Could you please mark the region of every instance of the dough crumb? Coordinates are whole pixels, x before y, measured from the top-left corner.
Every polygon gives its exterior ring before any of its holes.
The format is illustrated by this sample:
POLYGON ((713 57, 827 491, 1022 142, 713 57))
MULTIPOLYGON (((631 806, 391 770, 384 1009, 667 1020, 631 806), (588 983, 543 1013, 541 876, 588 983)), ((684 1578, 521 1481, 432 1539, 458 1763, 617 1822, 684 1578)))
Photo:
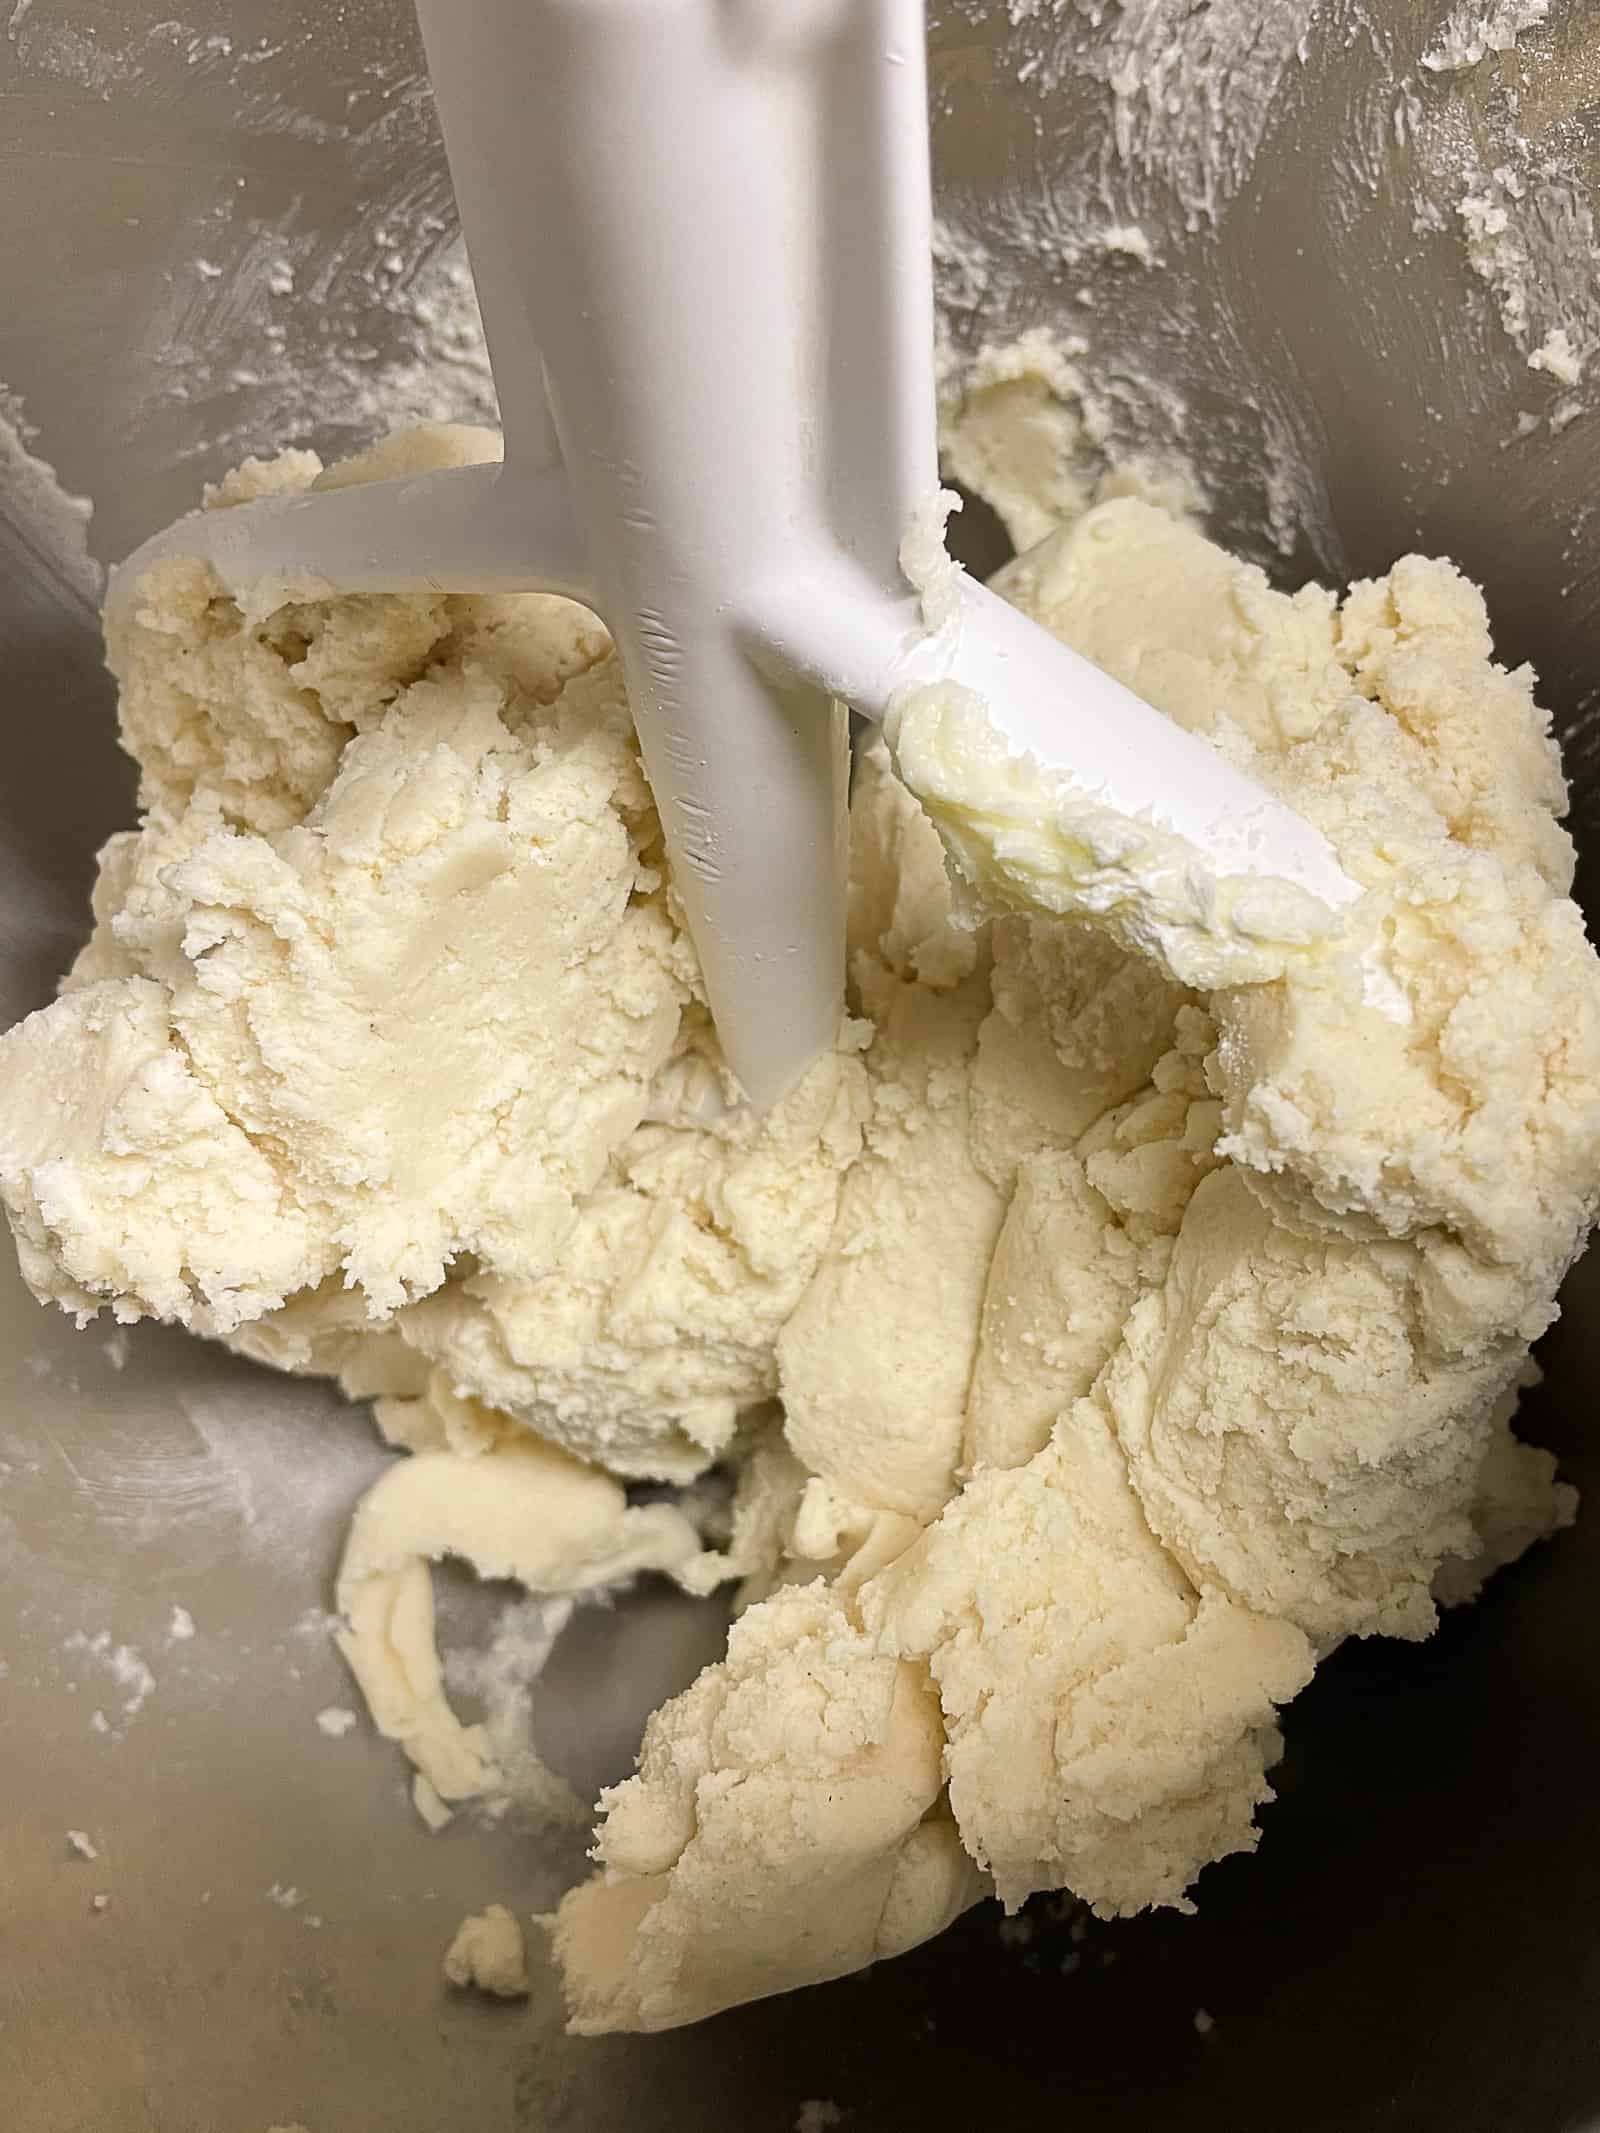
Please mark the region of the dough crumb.
MULTIPOLYGON (((110 1631, 103 1629, 92 1634, 76 1631, 64 1641, 68 1652, 84 1654, 104 1667, 117 1687, 124 1692, 119 1711, 123 1727, 138 1716, 156 1686, 155 1676, 141 1654, 131 1645, 113 1643, 110 1631)), ((98 1732, 109 1734, 118 1731, 104 1711, 98 1708, 91 1717, 91 1727, 98 1732)))
POLYGON ((1211 2034, 1215 2027, 1214 2017, 1207 2011, 1202 2008, 1196 2010, 1193 2019, 1193 2026, 1196 2032, 1203 2037, 1211 2034))
POLYGON ((1544 372, 1561 384, 1571 387, 1580 384, 1583 375, 1584 357, 1574 348, 1569 332, 1558 326, 1549 332, 1542 343, 1527 359, 1527 367, 1532 370, 1544 372))
POLYGON ((845 2123, 845 2114, 838 2104, 828 2099, 809 2099, 801 2104, 795 2127, 795 2133, 829 2133, 829 2129, 838 2128, 845 2123))
POLYGON ((196 1625, 192 1614, 183 1606, 174 1604, 171 1610, 167 1633, 169 1641, 178 1642, 191 1640, 196 1634, 196 1625))
POLYGON ((431 1832, 437 1834, 454 1820, 454 1810, 446 1804, 428 1777, 420 1772, 415 1775, 411 1788, 411 1797, 415 1811, 431 1832))
POLYGON ((327 1706, 316 1714, 315 1722, 317 1727, 325 1736, 335 1739, 342 1738, 358 1724, 358 1714, 348 1706, 327 1706))
POLYGON ((267 1892, 269 1900, 278 1908, 285 1911, 291 1911, 298 1908, 305 1900, 302 1893, 297 1887, 274 1882, 267 1892))
POLYGON ((449 1983, 459 1988, 472 1988, 503 1999, 525 1997, 529 1991, 525 1941, 522 1926, 505 1906, 493 1903, 481 1913, 470 1915, 461 1923, 444 1957, 443 1972, 449 1983))
POLYGON ((66 1833, 66 1841, 72 1852, 85 1861, 96 1861, 100 1855, 98 1848, 86 1832, 76 1829, 69 1829, 66 1833))
POLYGON ((91 1913, 102 1914, 110 1907, 110 1896, 102 1892, 97 1892, 91 1897, 90 1904, 91 1913))
POLYGON ((1132 259, 1145 266, 1154 264, 1154 253, 1148 234, 1137 224, 1119 224, 1106 227, 1094 240, 1100 250, 1109 255, 1118 255, 1132 259))
POLYGON ((946 548, 946 526, 951 515, 963 507, 956 492, 941 488, 918 505, 905 531, 899 551, 899 563, 904 578, 919 596, 922 621, 927 631, 936 632, 959 616, 961 573, 946 548))

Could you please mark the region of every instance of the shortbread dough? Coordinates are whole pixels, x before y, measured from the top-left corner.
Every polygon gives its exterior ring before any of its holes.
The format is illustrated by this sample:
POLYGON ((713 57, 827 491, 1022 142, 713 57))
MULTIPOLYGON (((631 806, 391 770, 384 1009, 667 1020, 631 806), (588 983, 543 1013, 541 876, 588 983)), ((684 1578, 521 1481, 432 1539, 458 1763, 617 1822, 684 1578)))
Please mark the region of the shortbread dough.
MULTIPOLYGON (((0 1186, 30 1286, 79 1316, 162 1317, 370 1398, 402 1457, 360 1511, 338 1589, 348 1653, 382 1726, 413 1753, 426 1810, 495 1791, 486 1740, 450 1713, 433 1649, 427 1561, 448 1551, 555 1596, 652 1570, 701 1593, 737 1580, 728 1654, 650 1720, 636 1774, 602 1796, 596 1874, 561 1905, 552 1939, 578 2030, 658 2029, 865 1964, 927 1939, 976 1898, 1067 1887, 1107 1916, 1179 1904, 1208 1860, 1256 1846, 1283 1705, 1347 1635, 1427 1636, 1438 1611, 1572 1514, 1549 1457, 1510 1434, 1519 1384, 1596 1210, 1600 1170, 1600 974, 1573 902, 1561 769, 1528 672, 1495 665, 1481 597, 1449 564, 1412 557, 1344 596, 1281 593, 1151 503, 1103 502, 1007 567, 999 588, 1059 635, 1219 747, 1322 827, 1364 894, 1343 936, 1250 981, 1199 993, 1077 916, 1044 836, 1053 794, 973 743, 972 705, 902 705, 890 733, 905 778, 929 794, 955 865, 881 742, 860 756, 853 799, 848 1011, 836 1046, 767 1118, 748 1116, 720 1061, 607 639, 583 612, 555 598, 365 597, 296 604, 249 622, 198 563, 153 572, 110 643, 143 816, 103 854, 93 936, 55 1001, 0 1040, 0 1186), (620 1483, 686 1483, 719 1463, 736 1476, 730 1524, 709 1540, 701 1504, 629 1504, 620 1483)), ((491 454, 487 435, 429 430, 336 473, 339 481, 491 454)), ((331 478, 297 453, 232 476, 213 505, 331 478)))
POLYGON ((521 1925, 506 1906, 492 1903, 482 1912, 463 1919, 446 1952, 443 1963, 444 1977, 453 1986, 476 1989, 491 1996, 508 1999, 524 1997, 529 1993, 525 1939, 521 1925))

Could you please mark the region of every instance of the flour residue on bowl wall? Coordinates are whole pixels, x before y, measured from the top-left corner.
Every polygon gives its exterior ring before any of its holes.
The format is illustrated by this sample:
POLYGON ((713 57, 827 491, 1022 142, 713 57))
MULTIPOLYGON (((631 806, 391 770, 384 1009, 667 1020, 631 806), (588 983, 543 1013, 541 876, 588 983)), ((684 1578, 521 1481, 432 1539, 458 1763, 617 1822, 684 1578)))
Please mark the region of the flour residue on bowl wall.
POLYGON ((1110 100, 1096 149, 1096 180, 1108 209, 1114 197, 1126 200, 1136 224, 1141 210, 1161 212, 1174 201, 1188 229, 1213 220, 1251 172, 1283 74, 1304 55, 1303 46, 1318 11, 1316 0, 1282 0, 1268 7, 1255 0, 1217 0, 1197 8, 1193 0, 1143 0, 1139 6, 1093 6, 1078 12, 1041 0, 977 0, 959 10, 973 24, 990 26, 1018 85, 1054 94, 1076 73, 1103 84, 1110 100))
POLYGON ((1495 5, 1470 4, 1455 7, 1446 19, 1435 43, 1422 56, 1422 66, 1433 72, 1461 72, 1480 64, 1487 57, 1513 50, 1522 33, 1548 20, 1551 0, 1497 0, 1495 5))
POLYGON ((1304 66, 1319 7, 1309 0, 1263 9, 1252 0, 1221 0, 1200 9, 1179 0, 1080 12, 1031 0, 965 0, 934 23, 935 161, 941 219, 936 233, 948 473, 970 484, 973 452, 985 454, 1002 382, 1012 414, 1031 395, 1026 420, 1055 472, 1000 513, 1020 545, 1107 494, 1144 493, 1194 509, 1243 469, 1258 494, 1257 545, 1262 551, 1338 567, 1337 543, 1307 437, 1281 394, 1241 377, 1233 394, 1237 442, 1219 440, 1206 401, 1207 368, 1229 366, 1238 332, 1209 318, 1219 295, 1204 263, 1232 205, 1248 185, 1288 79, 1304 66), (1002 183, 988 166, 968 184, 962 159, 1003 65, 1009 80, 1003 110, 1019 110, 1002 183), (1054 393, 1060 412, 1046 412, 1043 393, 1054 393))
MULTIPOLYGON (((1583 412, 1600 333, 1600 266, 1591 207, 1592 156, 1580 124, 1592 31, 1549 0, 1487 0, 1402 10, 1351 0, 1261 6, 1254 0, 1068 8, 1033 0, 963 0, 934 15, 935 156, 941 203, 937 244, 947 420, 984 427, 988 414, 962 415, 964 393, 984 402, 1005 366, 1060 381, 1055 501, 1036 490, 1013 533, 1044 531, 1038 507, 1076 509, 1108 465, 1179 467, 1219 528, 1284 580, 1347 575, 1351 560, 1327 476, 1344 424, 1339 377, 1319 377, 1310 303, 1327 303, 1329 328, 1358 339, 1362 378, 1379 398, 1428 396, 1401 434, 1389 481, 1395 501, 1437 494, 1471 433, 1511 445, 1538 431, 1551 438, 1583 412), (1337 428, 1330 439, 1322 406, 1331 393, 1337 428)), ((1420 531, 1399 520, 1379 567, 1420 531)))
POLYGON ((319 13, 315 38, 229 28, 183 16, 156 21, 78 0, 57 0, 47 9, 0 0, 0 38, 23 97, 71 106, 75 157, 60 242, 123 252, 107 285, 116 362, 79 354, 35 322, 12 321, 14 383, 36 401, 47 430, 92 386, 94 417, 57 443, 80 484, 100 460, 118 471, 103 504, 100 539, 107 560, 124 553, 240 458, 306 444, 339 458, 399 420, 493 421, 495 402, 411 9, 319 13), (183 158, 177 183, 149 144, 174 135, 205 149, 183 158), (112 200, 98 170, 126 170, 112 200))
POLYGON ((32 449, 38 435, 28 421, 19 398, 0 381, 0 517, 5 521, 5 536, 23 543, 29 560, 78 597, 97 605, 102 577, 88 550, 88 530, 93 508, 90 500, 70 493, 59 480, 53 467, 32 449))

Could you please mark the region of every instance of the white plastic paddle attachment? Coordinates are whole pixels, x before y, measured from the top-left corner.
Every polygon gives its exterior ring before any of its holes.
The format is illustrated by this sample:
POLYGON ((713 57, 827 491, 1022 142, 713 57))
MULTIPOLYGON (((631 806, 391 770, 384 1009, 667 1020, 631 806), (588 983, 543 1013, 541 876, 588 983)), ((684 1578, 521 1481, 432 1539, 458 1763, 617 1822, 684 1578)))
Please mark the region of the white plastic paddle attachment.
POLYGON ((595 606, 614 635, 675 872, 726 1054, 752 1101, 772 1102, 834 1035, 842 1003, 848 703, 876 717, 905 682, 951 677, 976 690, 1014 743, 1128 814, 1149 813, 1195 846, 1198 867, 1278 873, 1332 902, 1351 894, 1321 837, 1194 740, 969 580, 960 586, 960 622, 930 636, 897 565, 902 535, 936 490, 931 235, 922 0, 417 0, 504 418, 505 464, 199 514, 146 545, 118 574, 128 584, 158 553, 205 552, 238 593, 264 575, 304 589, 560 590, 595 606), (554 467, 545 393, 564 471, 554 467))
POLYGON ((751 659, 743 630, 758 590, 822 555, 858 559, 882 601, 897 597, 896 548, 913 503, 935 483, 932 331, 921 5, 912 0, 418 0, 425 40, 499 383, 507 388, 502 322, 541 346, 551 407, 600 609, 618 644, 646 762, 724 1046, 745 1090, 759 1103, 776 1097, 836 1031, 842 1004, 847 743, 844 715, 799 668, 782 674, 751 659))

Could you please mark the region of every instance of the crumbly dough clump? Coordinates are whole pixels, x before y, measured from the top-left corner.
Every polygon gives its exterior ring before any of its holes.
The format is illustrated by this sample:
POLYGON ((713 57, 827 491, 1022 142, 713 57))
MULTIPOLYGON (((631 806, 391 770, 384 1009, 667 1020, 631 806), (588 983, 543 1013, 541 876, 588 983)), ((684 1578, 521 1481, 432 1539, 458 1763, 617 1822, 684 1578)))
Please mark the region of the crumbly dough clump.
MULTIPOLYGON (((958 909, 937 835, 879 746, 863 755, 853 796, 849 1014, 836 1047, 767 1119, 740 1109, 717 1054, 605 636, 554 599, 366 598, 298 604, 250 621, 197 566, 155 574, 111 646, 145 816, 104 854, 94 936, 55 1003, 0 1040, 0 1187, 30 1285, 75 1313, 172 1319, 289 1369, 337 1374, 409 1453, 363 1508, 340 1581, 347 1649, 384 1728, 413 1754, 434 1817, 499 1785, 492 1743, 452 1715, 432 1642, 427 1562, 449 1551, 554 1599, 651 1568, 694 1590, 741 1581, 726 1657, 651 1719, 636 1774, 604 1795, 596 1876, 564 1901, 552 1931, 577 2029, 659 2029, 875 1960, 932 1935, 976 1897, 1067 1886, 1108 1916, 1182 1903, 1207 1861, 1255 1846, 1282 1705, 1346 1635, 1422 1636, 1489 1571, 1572 1514, 1549 1458, 1510 1435, 1517 1393, 1600 1188, 1600 975, 1573 902, 1559 763, 1527 674, 1494 665, 1482 599, 1448 564, 1412 558, 1346 595, 1284 594, 1148 503, 1106 502, 1008 568, 1001 590, 1314 818, 1364 891, 1344 947, 1294 958, 1271 980, 1198 995, 1049 899, 990 892, 977 842, 958 909), (710 1549, 702 1507, 629 1506, 619 1479, 689 1480, 720 1459, 738 1473, 731 1520, 710 1549)), ((337 477, 484 454, 483 437, 429 432, 337 477)), ((217 504, 326 477, 295 455, 234 477, 217 504)))
POLYGON ((442 1960, 446 1981, 459 1988, 474 1988, 486 1994, 507 1999, 526 1997, 530 1989, 527 1969, 525 1939, 521 1925, 506 1906, 492 1903, 482 1912, 464 1918, 442 1960))

